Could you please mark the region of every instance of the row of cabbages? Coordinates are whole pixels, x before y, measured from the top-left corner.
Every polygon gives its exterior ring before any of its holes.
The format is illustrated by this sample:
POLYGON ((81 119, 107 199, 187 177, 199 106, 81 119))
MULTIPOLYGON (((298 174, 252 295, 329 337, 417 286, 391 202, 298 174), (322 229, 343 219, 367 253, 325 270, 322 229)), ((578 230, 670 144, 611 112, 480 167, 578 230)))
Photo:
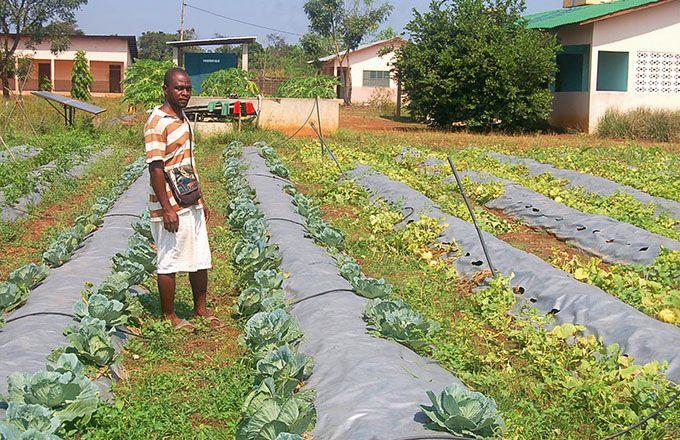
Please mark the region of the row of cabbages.
POLYGON ((276 245, 268 244, 267 222, 255 201, 255 193, 249 186, 243 174, 244 168, 239 160, 243 144, 233 141, 225 150, 223 169, 231 199, 229 207, 229 225, 241 234, 234 248, 235 267, 238 271, 238 286, 242 291, 235 306, 236 314, 245 321, 242 340, 253 358, 255 379, 251 393, 245 399, 242 418, 235 437, 239 440, 273 439, 280 440, 302 440, 302 434, 311 432, 316 422, 315 390, 299 390, 301 383, 311 375, 313 368, 313 358, 297 351, 297 346, 303 336, 297 320, 289 313, 282 287, 284 276, 279 269, 281 258, 276 245))
MULTIPOLYGON (((285 185, 284 190, 291 195, 297 212, 305 218, 305 227, 310 236, 319 244, 326 247, 336 261, 341 275, 354 287, 355 293, 369 300, 364 313, 364 319, 372 333, 393 340, 422 353, 428 348, 428 342, 440 329, 439 324, 424 317, 407 303, 392 295, 392 286, 383 279, 376 279, 365 276, 356 260, 342 252, 344 237, 343 233, 330 225, 321 217, 321 209, 292 185, 285 185)), ((477 438, 495 437, 503 427, 503 422, 497 409, 495 401, 477 392, 473 392, 460 385, 454 384, 443 390, 438 397, 431 391, 427 391, 433 405, 421 407, 430 420, 426 426, 432 430, 447 431, 455 435, 477 438)), ((290 173, 283 163, 278 159, 274 150, 265 143, 258 141, 257 146, 271 172, 280 177, 287 178, 290 173)))
POLYGON ((82 299, 74 305, 74 314, 80 325, 69 326, 65 331, 69 344, 57 349, 49 357, 45 370, 33 374, 15 373, 8 377, 8 394, 2 399, 9 405, 4 419, 0 421, 0 440, 31 439, 57 440, 63 437, 70 437, 81 427, 89 421, 99 404, 99 388, 88 376, 100 375, 106 367, 119 361, 112 336, 117 326, 137 324, 142 311, 141 304, 131 293, 130 288, 143 282, 155 269, 155 252, 151 246, 150 220, 147 213, 133 226, 135 233, 130 237, 128 250, 113 257, 113 273, 98 285, 83 290, 82 299))
POLYGON ((53 241, 42 256, 44 264, 30 263, 10 273, 6 282, 0 284, 0 328, 2 324, 2 314, 9 312, 21 306, 27 300, 31 290, 47 277, 50 267, 54 268, 62 265, 71 258, 74 251, 81 246, 85 239, 93 232, 102 225, 104 216, 118 198, 141 174, 145 167, 144 159, 140 158, 126 168, 116 185, 110 189, 109 194, 98 198, 88 214, 77 217, 73 226, 59 234, 53 241))

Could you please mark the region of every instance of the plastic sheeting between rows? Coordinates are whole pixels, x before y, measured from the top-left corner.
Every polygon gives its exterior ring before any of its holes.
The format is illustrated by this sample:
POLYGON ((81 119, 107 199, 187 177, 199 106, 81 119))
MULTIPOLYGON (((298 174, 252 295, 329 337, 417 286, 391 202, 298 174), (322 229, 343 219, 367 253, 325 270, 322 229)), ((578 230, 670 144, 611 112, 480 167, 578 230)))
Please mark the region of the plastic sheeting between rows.
POLYGON ((292 312, 298 319, 305 337, 299 350, 315 358, 314 372, 304 387, 316 389, 318 421, 313 433, 315 438, 327 440, 364 439, 395 439, 407 435, 433 436, 422 425, 427 419, 418 406, 429 402, 426 393, 429 389, 437 392, 458 380, 435 362, 421 357, 407 348, 395 342, 368 335, 362 316, 367 300, 351 292, 352 286, 340 275, 333 259, 326 251, 307 237, 303 226, 304 218, 296 212, 290 196, 283 191, 284 182, 272 175, 254 147, 246 147, 243 152, 248 168, 246 175, 250 186, 255 189, 260 207, 268 221, 272 242, 278 244, 282 259, 281 270, 290 274, 283 286, 290 299, 300 302, 292 306, 292 312), (331 290, 335 292, 319 296, 314 295, 331 290))
POLYGON ((476 182, 503 182, 506 191, 498 198, 486 203, 487 207, 501 210, 512 217, 520 219, 530 226, 544 228, 557 237, 570 243, 611 263, 642 264, 651 264, 660 253, 662 246, 672 250, 680 250, 680 242, 645 230, 630 224, 616 220, 606 216, 585 213, 569 207, 541 194, 510 181, 477 171, 467 171, 459 173, 476 182))
MULTIPOLYGON (((72 314, 73 304, 81 298, 81 292, 87 283, 99 284, 112 272, 111 258, 114 254, 126 250, 128 238, 134 233, 131 224, 138 219, 130 215, 139 215, 146 208, 149 180, 148 172, 144 172, 119 198, 108 214, 119 214, 115 216, 105 217, 104 223, 64 265, 50 270, 48 277, 32 291, 26 304, 9 315, 7 319, 20 316, 46 312, 72 314)), ((29 373, 33 373, 44 368, 47 356, 55 349, 66 344, 67 340, 63 333, 65 328, 75 322, 69 316, 47 315, 34 315, 9 323, 0 330, 0 394, 5 393, 7 389, 7 377, 15 371, 29 373)))
MULTIPOLYGON (((513 284, 523 291, 523 297, 544 313, 553 313, 558 323, 571 323, 583 325, 593 334, 601 338, 605 344, 618 343, 626 354, 633 356, 639 364, 657 360, 670 362, 666 374, 669 379, 676 382, 680 381, 680 328, 654 319, 594 286, 579 282, 566 273, 552 266, 536 256, 517 249, 488 233, 483 233, 493 263, 496 269, 506 275, 515 274, 513 284)), ((402 183, 393 180, 367 166, 361 165, 349 173, 355 181, 377 197, 401 207, 408 219, 414 220, 424 215, 441 220, 448 225, 440 240, 444 242, 455 243, 461 248, 463 254, 456 262, 457 270, 466 274, 488 269, 477 233, 472 224, 445 213, 430 199, 421 193, 402 183)))
POLYGON ((582 187, 588 192, 594 193, 605 196, 610 196, 617 192, 621 192, 629 194, 645 204, 652 203, 657 207, 657 212, 666 212, 676 219, 680 219, 680 203, 675 201, 659 197, 653 196, 647 193, 627 185, 623 185, 601 177, 575 171, 571 170, 560 169, 548 164, 541 163, 532 159, 524 158, 520 158, 500 153, 490 153, 491 156, 502 162, 527 166, 531 175, 536 175, 548 172, 558 178, 565 179, 569 181, 568 187, 582 187))

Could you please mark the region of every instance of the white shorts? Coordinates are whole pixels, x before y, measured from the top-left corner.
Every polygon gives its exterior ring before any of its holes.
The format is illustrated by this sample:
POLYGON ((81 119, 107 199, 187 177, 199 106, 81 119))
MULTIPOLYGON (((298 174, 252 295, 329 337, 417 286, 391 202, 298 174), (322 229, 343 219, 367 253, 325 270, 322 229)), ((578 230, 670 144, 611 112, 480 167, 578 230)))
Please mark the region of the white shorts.
POLYGON ((194 272, 212 267, 211 256, 205 219, 203 209, 194 206, 182 213, 178 214, 179 220, 179 227, 177 233, 172 233, 166 230, 162 221, 153 221, 151 225, 152 234, 157 247, 157 274, 171 274, 181 272, 194 272))

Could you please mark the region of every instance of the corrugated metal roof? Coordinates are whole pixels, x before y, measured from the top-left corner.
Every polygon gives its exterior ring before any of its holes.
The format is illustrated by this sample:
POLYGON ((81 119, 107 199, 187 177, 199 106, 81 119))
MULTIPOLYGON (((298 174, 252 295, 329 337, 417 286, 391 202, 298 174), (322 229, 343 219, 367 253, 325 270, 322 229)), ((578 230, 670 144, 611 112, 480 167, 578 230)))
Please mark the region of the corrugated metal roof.
MULTIPOLYGON (((352 53, 366 49, 374 46, 383 44, 399 40, 403 41, 403 39, 399 36, 391 38, 377 41, 360 46, 350 52, 352 53)), ((323 62, 333 60, 337 55, 333 54, 318 59, 318 61, 323 62)), ((340 52, 340 57, 344 55, 346 51, 340 52)), ((309 63, 314 62, 313 60, 309 63)))
POLYGON ((613 2, 593 5, 565 8, 529 15, 525 17, 528 21, 528 28, 549 29, 594 19, 614 13, 663 1, 664 0, 619 0, 613 2))

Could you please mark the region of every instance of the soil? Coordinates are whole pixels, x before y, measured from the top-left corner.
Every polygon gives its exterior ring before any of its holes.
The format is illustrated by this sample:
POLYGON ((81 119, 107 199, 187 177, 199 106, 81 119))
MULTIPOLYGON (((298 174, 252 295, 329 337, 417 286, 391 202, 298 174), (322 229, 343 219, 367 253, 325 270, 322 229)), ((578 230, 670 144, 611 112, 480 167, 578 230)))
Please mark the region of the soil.
POLYGON ((340 114, 340 128, 358 131, 423 131, 428 129, 425 125, 412 122, 408 122, 407 118, 398 119, 391 116, 377 114, 369 109, 364 109, 357 107, 341 107, 340 114))

